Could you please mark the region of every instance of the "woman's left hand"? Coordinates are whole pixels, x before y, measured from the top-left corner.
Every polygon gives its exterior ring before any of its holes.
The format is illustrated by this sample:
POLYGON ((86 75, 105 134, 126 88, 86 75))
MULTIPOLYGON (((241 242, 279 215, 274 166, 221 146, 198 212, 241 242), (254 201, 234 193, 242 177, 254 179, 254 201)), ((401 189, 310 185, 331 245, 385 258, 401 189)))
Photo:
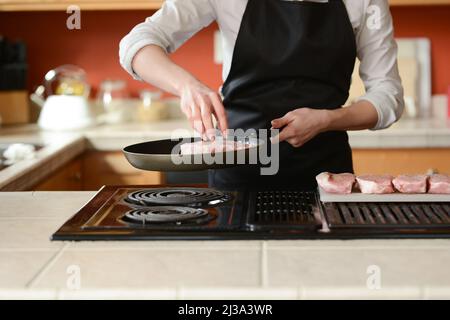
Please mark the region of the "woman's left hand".
POLYGON ((283 118, 276 119, 271 122, 273 129, 282 129, 278 136, 272 139, 272 142, 279 141, 279 142, 286 141, 294 147, 300 147, 320 133, 326 131, 330 122, 330 110, 322 110, 307 108, 300 108, 287 113, 283 118))

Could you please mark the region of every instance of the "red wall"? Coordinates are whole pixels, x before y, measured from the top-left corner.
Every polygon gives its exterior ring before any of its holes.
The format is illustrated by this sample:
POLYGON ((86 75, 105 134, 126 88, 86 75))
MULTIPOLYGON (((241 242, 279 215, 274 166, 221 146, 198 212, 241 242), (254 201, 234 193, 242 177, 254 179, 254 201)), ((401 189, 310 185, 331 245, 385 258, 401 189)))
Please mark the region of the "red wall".
POLYGON ((450 85, 450 6, 432 6, 428 7, 393 7, 392 12, 394 20, 396 37, 425 37, 430 38, 431 42, 432 60, 432 72, 433 94, 447 94, 447 89, 450 85))
MULTIPOLYGON (((30 70, 29 75, 29 90, 41 82, 45 72, 56 66, 67 63, 75 64, 84 68, 88 73, 90 83, 96 88, 101 80, 105 78, 120 78, 128 80, 129 86, 134 93, 146 85, 131 79, 118 63, 118 44, 121 38, 137 23, 144 20, 152 12, 140 11, 122 11, 98 12, 86 11, 82 13, 82 30, 66 30, 65 23, 67 14, 63 12, 36 12, 0 13, 0 33, 11 38, 22 38, 28 45, 30 70)), ((396 36, 403 37, 425 36, 431 38, 433 55, 433 93, 445 93, 450 82, 450 6, 436 7, 402 7, 392 8, 396 30, 396 36)), ((173 56, 176 61, 192 72, 200 79, 216 89, 221 83, 221 67, 213 63, 213 32, 216 27, 212 26, 201 32, 184 46, 173 56)))

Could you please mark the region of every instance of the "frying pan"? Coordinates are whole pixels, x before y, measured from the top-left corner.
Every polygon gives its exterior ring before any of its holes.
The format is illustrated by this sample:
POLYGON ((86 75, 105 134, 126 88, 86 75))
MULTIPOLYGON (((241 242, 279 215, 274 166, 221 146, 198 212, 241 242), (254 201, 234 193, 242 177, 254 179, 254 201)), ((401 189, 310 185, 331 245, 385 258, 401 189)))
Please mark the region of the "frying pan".
MULTIPOLYGON (((255 152, 258 154, 258 148, 265 143, 261 139, 245 137, 244 141, 249 145, 249 148, 212 154, 181 155, 178 151, 181 143, 201 141, 197 138, 185 138, 160 140, 136 144, 125 147, 123 151, 126 158, 133 167, 144 170, 153 171, 198 171, 210 169, 220 169, 232 167, 239 165, 249 165, 250 153, 255 152), (238 164, 236 159, 246 159, 245 164, 238 164), (235 160, 230 163, 230 159, 235 160)), ((242 141, 243 138, 237 140, 242 141)))

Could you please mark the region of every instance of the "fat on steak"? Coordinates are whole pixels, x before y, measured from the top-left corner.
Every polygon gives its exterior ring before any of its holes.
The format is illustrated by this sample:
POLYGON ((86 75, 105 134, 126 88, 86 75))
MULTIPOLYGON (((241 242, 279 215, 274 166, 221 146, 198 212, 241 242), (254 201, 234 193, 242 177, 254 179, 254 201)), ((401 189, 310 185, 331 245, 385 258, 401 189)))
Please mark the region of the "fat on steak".
POLYGON ((428 193, 435 194, 450 194, 450 175, 440 174, 434 174, 429 177, 429 188, 428 193))
POLYGON ((394 189, 392 183, 393 176, 389 175, 363 175, 361 176, 357 176, 356 179, 358 183, 359 188, 362 193, 369 194, 384 194, 393 193, 394 189))
POLYGON ((316 180, 319 186, 325 191, 329 193, 346 194, 351 194, 352 190, 355 181, 355 177, 352 173, 347 173, 335 174, 327 172, 324 172, 316 176, 316 180))
POLYGON ((428 175, 400 175, 392 180, 392 182, 396 190, 402 193, 416 194, 423 193, 427 193, 427 187, 428 175))

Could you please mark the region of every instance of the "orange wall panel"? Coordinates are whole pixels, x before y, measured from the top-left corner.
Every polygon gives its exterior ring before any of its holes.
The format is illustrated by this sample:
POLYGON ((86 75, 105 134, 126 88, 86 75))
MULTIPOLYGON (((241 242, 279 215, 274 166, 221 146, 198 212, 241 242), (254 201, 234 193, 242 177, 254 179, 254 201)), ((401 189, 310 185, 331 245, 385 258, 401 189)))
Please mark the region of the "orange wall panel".
POLYGON ((394 7, 391 9, 394 20, 395 32, 397 37, 426 37, 431 39, 432 63, 432 81, 433 83, 432 90, 434 94, 447 94, 447 89, 450 85, 450 6, 431 6, 429 7, 418 6, 414 7, 394 7))

